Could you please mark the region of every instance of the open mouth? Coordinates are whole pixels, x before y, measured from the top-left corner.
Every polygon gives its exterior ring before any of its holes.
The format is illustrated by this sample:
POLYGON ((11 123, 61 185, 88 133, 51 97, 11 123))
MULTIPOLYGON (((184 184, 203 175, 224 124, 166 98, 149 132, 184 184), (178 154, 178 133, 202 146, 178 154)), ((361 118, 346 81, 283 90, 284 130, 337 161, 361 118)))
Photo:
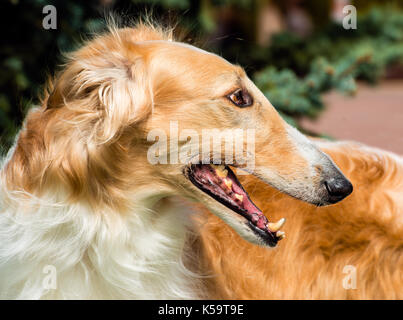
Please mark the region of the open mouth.
POLYGON ((247 225, 265 244, 273 247, 277 245, 277 242, 285 237, 284 232, 280 230, 285 221, 284 217, 275 223, 270 223, 266 217, 262 212, 251 200, 249 196, 242 186, 233 172, 228 166, 208 164, 193 164, 187 168, 186 175, 195 186, 216 200, 244 218, 247 225))

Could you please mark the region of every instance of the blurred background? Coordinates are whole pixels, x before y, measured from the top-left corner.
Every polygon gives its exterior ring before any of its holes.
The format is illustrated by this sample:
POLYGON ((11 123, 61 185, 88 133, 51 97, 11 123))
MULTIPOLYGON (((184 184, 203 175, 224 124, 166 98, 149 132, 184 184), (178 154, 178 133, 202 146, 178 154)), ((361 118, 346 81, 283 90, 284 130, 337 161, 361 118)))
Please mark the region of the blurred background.
POLYGON ((9 147, 28 109, 38 103, 38 95, 48 75, 53 73, 63 62, 62 53, 75 49, 81 42, 92 34, 104 30, 104 13, 113 10, 119 14, 123 22, 135 19, 146 12, 151 12, 154 17, 165 24, 177 24, 176 32, 186 41, 219 54, 231 62, 242 65, 252 79, 286 120, 308 134, 336 139, 346 139, 360 141, 371 145, 403 154, 403 1, 373 0, 151 0, 68 0, 1 0, 0 7, 1 40, 0 51, 0 145, 5 149, 9 147), (44 30, 42 23, 44 18, 43 7, 50 4, 57 8, 57 29, 44 30), (355 5, 358 14, 357 29, 344 29, 342 22, 346 15, 342 8, 348 4, 355 5))

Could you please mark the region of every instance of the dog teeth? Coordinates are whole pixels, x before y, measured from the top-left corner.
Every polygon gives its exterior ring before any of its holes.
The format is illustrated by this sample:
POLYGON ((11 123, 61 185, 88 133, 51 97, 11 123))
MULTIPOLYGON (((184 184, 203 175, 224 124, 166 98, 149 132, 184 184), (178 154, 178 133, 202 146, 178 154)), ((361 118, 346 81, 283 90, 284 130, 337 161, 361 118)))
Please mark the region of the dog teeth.
POLYGON ((241 202, 243 202, 243 195, 238 194, 234 193, 236 194, 234 195, 236 199, 237 199, 241 202))
POLYGON ((277 231, 276 234, 277 237, 281 239, 284 239, 285 237, 285 232, 281 231, 277 231))
POLYGON ((228 171, 226 170, 224 165, 216 165, 212 164, 210 165, 214 168, 217 175, 218 176, 221 178, 226 178, 228 174, 228 171))
POLYGON ((268 223, 267 227, 268 227, 270 231, 275 232, 279 231, 284 224, 285 222, 285 218, 281 218, 280 220, 275 223, 268 223))
POLYGON ((231 190, 232 188, 232 180, 228 179, 223 179, 223 180, 225 184, 228 188, 229 189, 231 190))
POLYGON ((222 170, 216 170, 217 175, 221 178, 223 178, 227 177, 228 173, 228 171, 226 170, 220 171, 222 170))

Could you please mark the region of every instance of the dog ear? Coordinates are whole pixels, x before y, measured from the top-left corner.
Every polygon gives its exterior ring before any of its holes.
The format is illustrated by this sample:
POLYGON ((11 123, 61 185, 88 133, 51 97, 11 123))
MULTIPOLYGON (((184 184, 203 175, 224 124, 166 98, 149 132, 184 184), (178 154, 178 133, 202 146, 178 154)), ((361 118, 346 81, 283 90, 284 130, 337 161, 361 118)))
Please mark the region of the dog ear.
MULTIPOLYGON (((87 115, 86 125, 91 124, 93 131, 90 135, 99 144, 109 142, 118 137, 122 129, 139 121, 151 113, 153 102, 150 82, 147 76, 146 66, 142 58, 136 51, 136 46, 132 43, 120 43, 119 48, 111 48, 101 53, 97 50, 88 52, 80 51, 73 56, 65 71, 56 78, 55 84, 45 102, 46 109, 58 108, 63 106, 78 114, 81 120, 87 115)), ((70 117, 74 120, 74 116, 70 117)))
POLYGON ((62 71, 48 82, 40 108, 33 109, 27 116, 17 142, 14 153, 6 168, 8 179, 14 188, 21 188, 30 192, 39 192, 47 186, 65 186, 73 197, 84 195, 98 203, 103 196, 108 202, 113 197, 120 204, 119 191, 126 187, 126 177, 123 173, 122 167, 127 159, 127 150, 119 143, 113 143, 127 127, 136 124, 150 114, 153 106, 153 96, 144 56, 135 41, 129 37, 133 31, 129 30, 121 36, 117 33, 103 36, 93 40, 81 49, 71 54, 62 71))
POLYGON ((125 61, 121 69, 117 72, 111 70, 112 75, 115 72, 117 73, 112 77, 99 85, 98 92, 99 102, 102 108, 103 118, 100 123, 100 127, 98 131, 97 138, 102 142, 106 142, 118 136, 122 129, 143 119, 151 113, 153 102, 151 88, 147 75, 147 71, 144 63, 141 58, 137 58, 133 61, 125 61))

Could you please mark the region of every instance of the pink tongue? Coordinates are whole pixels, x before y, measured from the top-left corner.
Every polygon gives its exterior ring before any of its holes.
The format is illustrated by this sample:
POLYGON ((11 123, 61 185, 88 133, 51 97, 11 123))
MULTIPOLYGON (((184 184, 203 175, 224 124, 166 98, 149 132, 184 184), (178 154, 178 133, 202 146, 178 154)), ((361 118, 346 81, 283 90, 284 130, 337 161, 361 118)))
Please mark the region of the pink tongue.
POLYGON ((251 221, 259 228, 265 230, 267 229, 266 225, 267 225, 269 221, 268 220, 263 214, 249 199, 246 193, 235 183, 234 183, 232 187, 232 188, 236 193, 241 194, 243 195, 243 199, 242 204, 243 207, 248 213, 251 217, 251 221))
MULTIPOLYGON (((244 190, 237 184, 236 180, 232 179, 228 176, 227 178, 232 180, 232 189, 231 187, 232 195, 229 196, 242 207, 250 217, 253 224, 260 228, 260 229, 268 231, 267 225, 269 221, 257 207, 249 200, 248 196, 244 190), (232 193, 235 193, 243 196, 242 202, 234 197, 232 193)), ((217 177, 215 173, 211 169, 211 167, 206 166, 202 166, 196 174, 199 180, 206 184, 210 184, 220 186, 217 191, 221 192, 225 197, 225 185, 221 178, 217 177)))
POLYGON ((259 228, 265 230, 267 229, 266 225, 268 224, 268 220, 262 213, 258 212, 256 213, 251 214, 251 219, 254 224, 259 228))

